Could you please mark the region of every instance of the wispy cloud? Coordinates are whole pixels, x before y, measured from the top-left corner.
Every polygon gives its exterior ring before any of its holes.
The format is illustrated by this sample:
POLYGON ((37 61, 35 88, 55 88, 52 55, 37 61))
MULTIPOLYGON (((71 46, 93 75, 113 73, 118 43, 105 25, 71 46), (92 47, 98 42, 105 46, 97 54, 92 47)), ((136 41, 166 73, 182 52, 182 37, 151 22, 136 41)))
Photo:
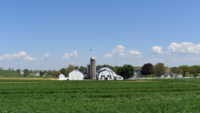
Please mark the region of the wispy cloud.
POLYGON ((124 53, 125 49, 124 51, 125 47, 121 45, 117 46, 112 52, 113 53, 108 54, 106 54, 105 53, 104 58, 109 58, 118 57, 122 58, 135 56, 136 58, 140 58, 142 54, 143 53, 135 50, 129 50, 128 52, 124 53))
POLYGON ((196 45, 190 42, 185 42, 178 44, 180 43, 176 43, 175 42, 171 43, 171 44, 168 48, 168 53, 185 53, 196 54, 200 54, 200 44, 198 44, 196 45))
POLYGON ((47 53, 44 55, 45 58, 49 58, 50 56, 51 55, 47 53))
POLYGON ((153 46, 151 50, 151 53, 157 54, 161 54, 165 52, 162 51, 162 47, 158 46, 153 46))
POLYGON ((73 51, 73 52, 69 54, 67 53, 65 53, 62 57, 62 59, 69 59, 74 58, 78 58, 78 51, 73 51))
POLYGON ((22 59, 26 61, 37 61, 39 60, 35 58, 30 56, 31 55, 27 55, 27 53, 23 51, 22 52, 18 52, 20 53, 9 55, 11 54, 6 54, 0 57, 0 60, 11 60, 22 59))

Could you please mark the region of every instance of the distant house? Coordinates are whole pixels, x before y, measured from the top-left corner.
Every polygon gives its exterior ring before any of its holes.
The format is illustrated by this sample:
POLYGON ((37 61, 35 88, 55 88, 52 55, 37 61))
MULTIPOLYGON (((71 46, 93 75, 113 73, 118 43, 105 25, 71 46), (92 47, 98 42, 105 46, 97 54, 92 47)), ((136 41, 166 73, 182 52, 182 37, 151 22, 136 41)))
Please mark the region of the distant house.
POLYGON ((40 76, 40 72, 37 72, 32 75, 36 76, 40 76))
POLYGON ((140 77, 141 77, 142 73, 142 70, 141 69, 137 69, 137 71, 136 69, 133 75, 133 77, 137 77, 135 78, 140 77))
POLYGON ((24 75, 24 72, 22 71, 20 71, 20 75, 24 75))

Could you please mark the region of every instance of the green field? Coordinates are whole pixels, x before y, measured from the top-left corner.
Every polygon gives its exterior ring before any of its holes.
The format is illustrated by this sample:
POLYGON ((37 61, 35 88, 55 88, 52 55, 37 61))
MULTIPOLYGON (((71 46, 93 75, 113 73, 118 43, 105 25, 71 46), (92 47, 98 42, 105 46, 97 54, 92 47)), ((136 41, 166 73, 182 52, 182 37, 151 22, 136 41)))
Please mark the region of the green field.
POLYGON ((137 112, 153 112, 151 113, 160 112, 168 112, 172 113, 179 112, 183 112, 187 113, 191 112, 196 113, 200 112, 200 79, 172 79, 168 80, 150 80, 141 82, 133 81, 85 81, 71 81, 31 80, 0 80, 0 112, 3 113, 37 113, 35 112, 50 113, 73 112, 77 113, 100 112, 104 113, 106 112, 111 113, 122 112, 126 113, 137 112))

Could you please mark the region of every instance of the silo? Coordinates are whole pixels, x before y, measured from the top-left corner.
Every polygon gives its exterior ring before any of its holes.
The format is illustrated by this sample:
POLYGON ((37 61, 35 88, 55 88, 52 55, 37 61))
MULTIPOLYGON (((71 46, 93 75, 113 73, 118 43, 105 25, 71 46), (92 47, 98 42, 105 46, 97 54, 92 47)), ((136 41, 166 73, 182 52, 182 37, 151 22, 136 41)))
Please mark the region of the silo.
POLYGON ((90 60, 90 75, 91 79, 95 80, 96 78, 96 60, 93 56, 90 60))
POLYGON ((87 77, 89 80, 90 76, 90 64, 88 64, 87 67, 87 77))

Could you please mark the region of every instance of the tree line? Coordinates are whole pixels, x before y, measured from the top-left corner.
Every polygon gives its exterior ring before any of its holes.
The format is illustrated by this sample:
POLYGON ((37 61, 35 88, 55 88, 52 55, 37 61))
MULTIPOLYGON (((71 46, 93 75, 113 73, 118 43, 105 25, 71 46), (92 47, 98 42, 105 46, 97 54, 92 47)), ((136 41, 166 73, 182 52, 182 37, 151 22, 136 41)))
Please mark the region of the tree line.
MULTIPOLYGON (((166 73, 166 68, 164 64, 165 63, 158 63, 155 65, 150 64, 152 63, 147 63, 146 65, 145 63, 141 69, 142 69, 142 74, 145 75, 149 75, 154 74, 158 77, 160 77, 162 75, 166 73)), ((182 65, 178 67, 174 67, 170 68, 171 70, 171 74, 175 75, 176 76, 181 74, 181 76, 182 74, 184 78, 188 72, 189 73, 193 75, 194 77, 198 76, 198 75, 200 72, 200 66, 198 65, 189 66, 187 65, 182 65)))
MULTIPOLYGON (((21 75, 21 72, 23 72, 23 76, 25 77, 29 75, 33 75, 37 73, 38 74, 39 72, 39 76, 52 77, 59 77, 59 76, 61 73, 65 75, 67 78, 69 75, 69 73, 75 69, 79 70, 80 72, 85 73, 85 67, 83 66, 78 67, 80 66, 69 65, 67 68, 61 68, 61 69, 57 71, 58 70, 43 70, 45 71, 39 70, 34 70, 36 71, 26 69, 22 70, 18 69, 16 70, 19 75, 21 75)), ((160 77, 162 75, 166 73, 166 68, 164 64, 165 63, 158 63, 154 65, 151 64, 151 63, 147 63, 142 66, 141 71, 142 75, 150 75, 154 74, 156 77, 160 77)), ((198 65, 189 66, 187 65, 182 65, 178 67, 174 67, 170 68, 171 70, 171 74, 175 75, 175 76, 180 74, 183 75, 184 78, 188 72, 189 73, 193 75, 195 78, 200 72, 200 66, 198 65)), ((131 65, 126 64, 122 66, 98 65, 96 67, 97 71, 98 70, 103 66, 109 67, 111 69, 116 72, 116 74, 121 76, 125 78, 128 78, 133 76, 134 71, 134 67, 131 65)), ((15 71, 14 69, 9 67, 8 71, 15 71)), ((0 68, 0 70, 3 70, 3 68, 0 68)))

